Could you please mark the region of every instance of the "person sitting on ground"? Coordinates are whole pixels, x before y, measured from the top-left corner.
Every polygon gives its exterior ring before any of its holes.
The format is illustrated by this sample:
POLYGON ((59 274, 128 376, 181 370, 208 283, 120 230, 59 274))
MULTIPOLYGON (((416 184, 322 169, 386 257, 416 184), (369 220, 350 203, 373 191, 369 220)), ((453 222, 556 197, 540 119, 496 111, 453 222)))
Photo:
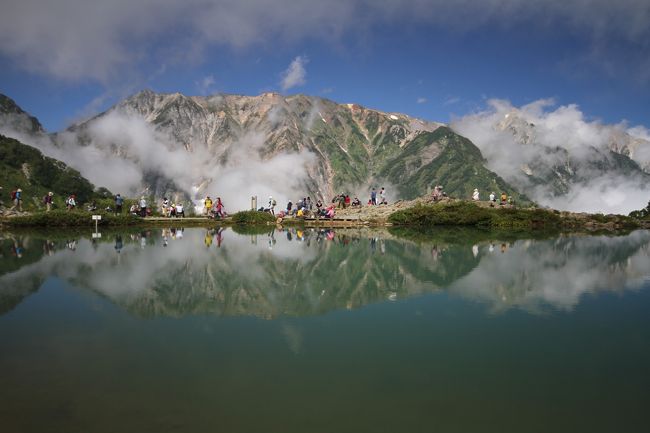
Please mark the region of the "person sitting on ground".
POLYGON ((335 208, 334 206, 330 206, 329 208, 328 206, 326 217, 332 219, 335 217, 335 208))
POLYGON ((507 202, 507 196, 505 192, 502 192, 500 198, 500 203, 501 205, 505 205, 507 202))
POLYGON ((351 203, 351 201, 350 196, 346 194, 344 200, 345 205, 344 208, 346 208, 350 207, 351 203))
POLYGON ((317 212, 321 210, 323 205, 321 200, 319 198, 316 203, 317 212))
POLYGON ((352 207, 361 207, 361 203, 358 197, 355 197, 351 204, 352 207))
POLYGON ((293 205, 292 201, 290 199, 287 204, 286 211, 287 214, 291 214, 292 209, 293 205))
POLYGON ((496 196, 494 192, 492 191, 489 196, 489 201, 492 202, 496 202, 496 196))
POLYGON ((176 211, 175 213, 176 217, 180 217, 183 218, 185 217, 183 205, 182 203, 178 203, 177 205, 176 203, 176 211))
POLYGON ((137 215, 138 213, 138 205, 135 203, 133 203, 130 208, 129 211, 130 214, 133 215, 137 215))
POLYGON ((175 203, 172 203, 167 209, 167 215, 171 218, 175 218, 176 216, 176 207, 175 203))

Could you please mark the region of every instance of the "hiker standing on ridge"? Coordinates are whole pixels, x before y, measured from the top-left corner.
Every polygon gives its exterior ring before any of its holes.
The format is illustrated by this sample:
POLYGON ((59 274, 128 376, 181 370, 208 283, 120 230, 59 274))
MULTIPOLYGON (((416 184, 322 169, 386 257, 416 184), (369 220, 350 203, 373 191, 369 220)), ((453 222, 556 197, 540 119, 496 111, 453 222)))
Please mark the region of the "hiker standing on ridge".
POLYGON ((479 201, 479 192, 477 188, 475 188, 472 195, 472 200, 477 201, 479 201))
POLYGON ((117 214, 121 214, 124 201, 124 200, 119 193, 115 196, 114 202, 115 200, 115 213, 117 214))
POLYGON ((376 196, 377 194, 375 188, 372 188, 370 199, 372 205, 376 205, 377 203, 376 196))
POLYGON ((382 187, 379 194, 380 196, 380 204, 388 204, 387 199, 387 195, 384 187, 382 187))
POLYGON ((139 201, 140 212, 140 216, 142 217, 146 217, 146 210, 147 204, 146 200, 144 196, 141 196, 140 203, 139 201))
POLYGON ((22 189, 18 188, 17 189, 11 192, 11 197, 13 204, 13 206, 9 209, 12 210, 17 209, 19 212, 22 211, 22 189))
POLYGON ((269 196, 269 212, 273 215, 275 216, 274 209, 277 203, 275 199, 274 200, 272 196, 269 196))
POLYGON ((47 212, 51 211, 53 199, 53 192, 50 191, 44 198, 44 202, 46 206, 46 212, 47 212))

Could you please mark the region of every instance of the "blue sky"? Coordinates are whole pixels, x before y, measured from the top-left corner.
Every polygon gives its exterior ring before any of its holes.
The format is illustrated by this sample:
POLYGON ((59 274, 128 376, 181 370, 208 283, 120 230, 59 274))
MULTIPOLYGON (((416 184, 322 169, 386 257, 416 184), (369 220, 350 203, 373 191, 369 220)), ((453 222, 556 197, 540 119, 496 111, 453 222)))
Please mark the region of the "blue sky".
POLYGON ((593 1, 457 0, 331 0, 327 2, 312 0, 154 0, 101 2, 94 0, 7 0, 0 18, 0 90, 39 119, 50 132, 62 129, 71 122, 98 113, 128 95, 147 87, 158 92, 179 92, 190 95, 221 92, 254 95, 266 91, 310 94, 443 122, 484 108, 489 98, 506 99, 518 106, 543 98, 554 98, 558 105, 577 103, 587 118, 610 123, 650 124, 650 6, 648 0, 593 1), (295 67, 291 82, 282 84, 293 61, 295 67))

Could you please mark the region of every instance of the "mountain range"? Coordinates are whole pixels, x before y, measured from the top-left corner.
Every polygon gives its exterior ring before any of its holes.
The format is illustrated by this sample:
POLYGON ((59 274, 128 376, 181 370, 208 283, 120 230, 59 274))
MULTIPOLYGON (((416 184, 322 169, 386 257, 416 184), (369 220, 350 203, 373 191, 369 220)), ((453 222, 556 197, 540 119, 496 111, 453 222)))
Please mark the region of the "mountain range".
POLYGON ((535 126, 513 114, 494 125, 495 130, 508 132, 523 146, 536 146, 536 151, 554 158, 534 158, 521 164, 522 177, 502 175, 474 143, 447 125, 414 118, 403 114, 378 111, 355 104, 340 104, 324 98, 301 95, 285 96, 275 93, 247 96, 220 94, 204 97, 157 93, 146 90, 125 99, 101 114, 56 133, 47 134, 36 118, 25 112, 8 97, 0 97, 0 133, 13 136, 67 162, 96 184, 131 194, 145 193, 153 196, 176 195, 197 199, 215 191, 230 203, 245 207, 253 195, 293 199, 306 195, 327 200, 344 191, 367 200, 370 188, 388 187, 389 199, 409 199, 424 194, 435 185, 442 184, 449 195, 469 198, 474 188, 479 188, 485 198, 490 191, 505 191, 522 203, 541 185, 550 185, 554 195, 567 194, 573 185, 600 176, 613 174, 636 178, 645 183, 650 177, 630 156, 650 144, 623 135, 605 152, 598 148, 588 149, 589 157, 576 165, 571 146, 550 148, 535 142, 535 126))

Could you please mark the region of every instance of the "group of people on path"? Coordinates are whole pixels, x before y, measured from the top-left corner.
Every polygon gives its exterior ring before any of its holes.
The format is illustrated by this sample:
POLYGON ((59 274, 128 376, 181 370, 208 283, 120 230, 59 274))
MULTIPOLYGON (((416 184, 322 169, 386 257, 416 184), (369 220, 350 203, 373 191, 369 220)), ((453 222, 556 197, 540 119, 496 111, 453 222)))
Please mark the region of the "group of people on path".
POLYGON ((383 186, 379 192, 379 197, 377 197, 377 193, 375 188, 372 188, 368 205, 388 205, 387 194, 387 193, 384 187, 383 186))
MULTIPOLYGON (((512 205, 514 202, 512 196, 508 196, 505 192, 502 192, 499 198, 500 202, 500 205, 504 206, 507 205, 512 205)), ((493 190, 489 195, 489 202, 492 207, 497 201, 497 197, 493 190)), ((472 195, 472 201, 480 201, 480 194, 477 188, 475 188, 472 195)))
POLYGON ((210 196, 207 196, 204 201, 204 215, 210 218, 224 218, 226 215, 221 197, 217 197, 215 202, 212 200, 210 196))

